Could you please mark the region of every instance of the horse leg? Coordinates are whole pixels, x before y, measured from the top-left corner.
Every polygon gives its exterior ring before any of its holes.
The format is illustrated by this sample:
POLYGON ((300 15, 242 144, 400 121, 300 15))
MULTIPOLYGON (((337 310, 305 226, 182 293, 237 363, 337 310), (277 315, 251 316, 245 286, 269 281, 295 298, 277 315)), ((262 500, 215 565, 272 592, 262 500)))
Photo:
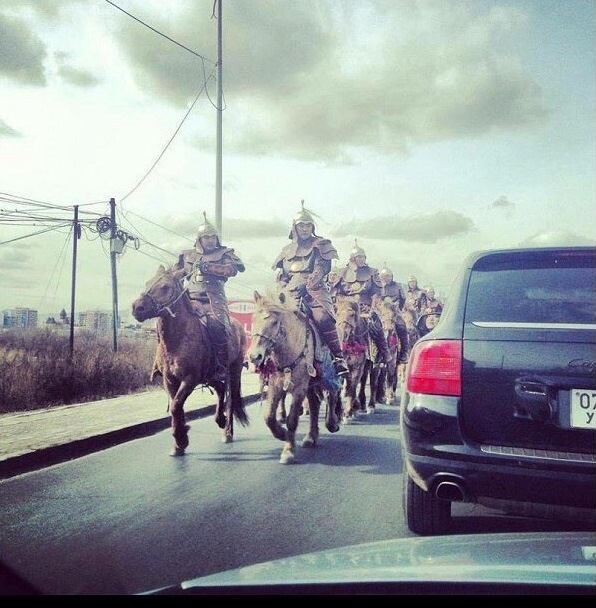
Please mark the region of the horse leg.
POLYGON ((401 385, 403 385, 405 381, 406 363, 400 363, 397 367, 397 382, 401 385))
POLYGON ((295 450, 296 445, 295 441, 300 413, 300 408, 305 396, 303 391, 296 391, 292 396, 292 400, 289 413, 287 418, 284 445, 282 449, 279 462, 282 464, 291 464, 296 461, 295 450))
POLYGON ((363 412, 366 411, 366 405, 367 401, 366 392, 366 386, 372 365, 369 359, 366 360, 360 381, 358 394, 359 410, 363 412))
POLYGON ((282 394, 278 408, 277 417, 279 423, 285 425, 287 420, 286 402, 285 404, 287 393, 284 391, 282 394))
POLYGON ((355 373, 355 369, 353 365, 350 366, 351 372, 346 378, 344 390, 344 398, 342 402, 342 423, 348 424, 352 421, 354 413, 354 405, 356 392, 355 373))
POLYGON ((272 377, 268 386, 267 399, 265 403, 264 414, 264 420, 266 425, 274 437, 279 440, 285 441, 286 437, 286 430, 280 423, 277 417, 278 409, 285 392, 281 387, 279 381, 274 381, 272 377))
POLYGON ((379 376, 380 369, 371 362, 370 373, 370 390, 368 403, 367 408, 367 413, 372 414, 375 412, 377 387, 379 376))
POLYGON ((302 447, 315 448, 319 437, 319 426, 318 421, 321 401, 319 393, 315 390, 309 389, 307 394, 307 398, 309 413, 309 431, 302 441, 302 447))
POLYGON ((387 370, 386 381, 386 389, 387 403, 389 404, 393 403, 395 398, 396 380, 396 375, 397 371, 396 362, 392 361, 388 366, 387 370))
POLYGON ((243 366, 243 361, 240 363, 230 367, 230 408, 227 412, 227 416, 230 420, 234 418, 244 427, 248 426, 249 420, 246 410, 244 400, 242 396, 241 386, 243 366))
POLYGON ((386 403, 386 393, 387 371, 386 367, 379 370, 377 380, 375 392, 375 402, 382 404, 386 403))
POLYGON ((184 455, 185 451, 189 444, 188 432, 190 427, 185 421, 184 404, 194 387, 182 381, 174 395, 170 400, 170 411, 172 432, 174 439, 174 447, 170 453, 173 456, 180 456, 184 455))
POLYGON ((222 439, 222 443, 229 443, 233 442, 233 426, 232 403, 231 391, 219 383, 215 388, 217 396, 217 402, 215 416, 216 423, 223 430, 222 439))
POLYGON ((331 434, 340 430, 340 420, 342 408, 341 397, 341 389, 334 391, 328 391, 327 396, 326 428, 331 434))

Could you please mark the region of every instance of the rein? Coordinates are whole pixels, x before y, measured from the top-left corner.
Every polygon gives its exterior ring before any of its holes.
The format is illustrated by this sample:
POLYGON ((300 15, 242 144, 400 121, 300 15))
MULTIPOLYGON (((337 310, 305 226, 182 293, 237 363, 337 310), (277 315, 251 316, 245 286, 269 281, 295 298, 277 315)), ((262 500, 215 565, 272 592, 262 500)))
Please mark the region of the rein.
POLYGON ((146 297, 151 301, 154 306, 156 310, 156 314, 160 315, 164 310, 168 312, 173 319, 176 315, 171 308, 175 304, 182 298, 187 291, 187 287, 181 287, 181 291, 177 295, 175 294, 171 300, 163 305, 158 303, 148 291, 143 294, 146 297))
MULTIPOLYGON (((288 372, 294 369, 296 365, 301 358, 305 357, 308 343, 308 326, 305 329, 305 339, 303 348, 290 364, 278 365, 276 369, 281 372, 288 372)), ((259 337, 269 342, 270 344, 267 348, 267 352, 273 349, 277 342, 279 335, 281 332, 281 323, 278 324, 278 329, 274 337, 257 332, 253 334, 253 337, 259 337)))

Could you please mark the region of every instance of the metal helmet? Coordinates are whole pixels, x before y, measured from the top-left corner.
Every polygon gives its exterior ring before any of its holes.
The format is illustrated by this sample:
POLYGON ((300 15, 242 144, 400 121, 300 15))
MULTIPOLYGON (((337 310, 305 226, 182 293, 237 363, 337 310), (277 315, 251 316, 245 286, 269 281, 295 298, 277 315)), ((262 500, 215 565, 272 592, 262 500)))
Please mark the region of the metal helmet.
POLYGON ((358 245, 357 239, 355 239, 354 242, 354 246, 350 252, 350 256, 349 257, 350 261, 353 261, 355 257, 360 256, 364 256, 366 259, 366 254, 365 250, 358 245))
POLYGON ((383 266, 379 271, 379 276, 382 277, 388 277, 392 279, 393 279, 393 273, 391 269, 387 267, 386 263, 385 262, 383 266))
POLYGON ((417 284, 417 280, 416 276, 412 275, 411 274, 408 278, 408 283, 411 282, 416 282, 417 284))
POLYGON ((288 238, 293 239, 295 236, 295 226, 299 223, 308 223, 312 224, 313 228, 313 235, 315 234, 316 224, 314 218, 313 213, 304 207, 304 201, 302 198, 301 203, 301 208, 300 212, 295 215, 292 219, 292 227, 289 234, 288 238))
POLYGON ((219 244, 219 234, 215 226, 207 220, 206 212, 203 212, 204 218, 204 222, 199 226, 195 243, 195 247, 199 243, 199 239, 204 236, 216 236, 219 244))

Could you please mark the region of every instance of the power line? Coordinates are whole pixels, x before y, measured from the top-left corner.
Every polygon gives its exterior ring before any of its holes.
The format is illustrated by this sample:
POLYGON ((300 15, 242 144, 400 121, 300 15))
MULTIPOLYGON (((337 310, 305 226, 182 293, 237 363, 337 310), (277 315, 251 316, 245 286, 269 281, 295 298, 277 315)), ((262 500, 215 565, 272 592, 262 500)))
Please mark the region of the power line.
POLYGON ((131 18, 149 29, 173 43, 194 55, 200 58, 204 61, 208 61, 210 63, 215 66, 215 62, 198 53, 173 39, 162 32, 156 29, 149 25, 130 13, 123 9, 119 6, 110 0, 105 1, 131 18))
POLYGON ((204 90, 206 90, 207 81, 211 78, 213 73, 211 73, 207 80, 205 80, 200 90, 173 134, 162 151, 146 173, 132 189, 124 196, 120 198, 120 203, 127 199, 130 195, 134 193, 152 172, 163 156, 175 138, 204 90))

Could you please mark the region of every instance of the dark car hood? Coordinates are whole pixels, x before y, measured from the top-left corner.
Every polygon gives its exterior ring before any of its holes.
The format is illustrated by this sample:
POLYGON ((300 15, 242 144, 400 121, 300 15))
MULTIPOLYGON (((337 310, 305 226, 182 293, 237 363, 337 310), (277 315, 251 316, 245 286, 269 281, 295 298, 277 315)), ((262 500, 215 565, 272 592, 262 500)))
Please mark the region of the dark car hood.
POLYGON ((217 573, 186 581, 178 585, 153 591, 148 594, 295 593, 462 593, 503 592, 596 594, 596 532, 528 532, 405 538, 374 542, 290 557, 217 573))

